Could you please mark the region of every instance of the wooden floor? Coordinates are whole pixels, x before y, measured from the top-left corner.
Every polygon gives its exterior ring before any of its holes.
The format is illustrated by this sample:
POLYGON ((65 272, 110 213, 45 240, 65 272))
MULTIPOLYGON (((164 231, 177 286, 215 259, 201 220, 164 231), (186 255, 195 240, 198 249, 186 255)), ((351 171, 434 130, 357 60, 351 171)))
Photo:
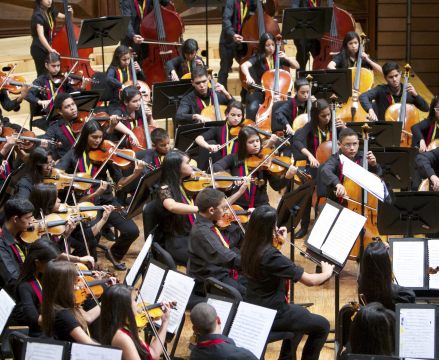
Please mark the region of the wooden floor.
MULTIPOLYGON (((29 53, 30 37, 19 37, 21 38, 0 39, 0 68, 11 63, 17 65, 16 73, 24 75, 30 83, 36 76, 32 60, 29 53)), ((323 315, 331 322, 332 328, 334 327, 334 281, 333 279, 321 287, 309 288, 299 284, 295 285, 295 303, 302 303, 311 302, 315 304, 309 309, 315 313, 323 315)), ((340 298, 340 305, 357 299, 356 283, 357 273, 357 264, 350 260, 341 275, 340 298)), ((209 28, 210 56, 210 66, 216 73, 219 69, 219 59, 218 42, 220 30, 220 26, 216 25, 209 28)), ((188 342, 192 332, 190 322, 187 317, 186 324, 175 355, 188 358, 188 342)), ((205 40, 203 26, 188 26, 186 29, 185 38, 193 37, 198 40, 201 49, 203 49, 205 40)), ((142 234, 132 246, 125 260, 128 267, 132 265, 144 241, 142 234)), ((237 64, 235 64, 229 78, 229 89, 234 95, 238 95, 240 90, 237 72, 237 64)), ((15 123, 23 124, 29 110, 28 105, 24 103, 19 113, 6 113, 15 123)), ((411 80, 420 94, 425 97, 428 102, 432 99, 432 95, 422 83, 418 77, 414 76, 411 80)), ((276 343, 269 346, 266 355, 266 359, 277 359, 280 343, 276 343)), ((334 344, 327 344, 321 354, 321 359, 334 359, 334 344)), ((296 262, 305 268, 309 272, 314 272, 315 265, 302 258, 296 253, 296 262)), ((101 70, 102 59, 99 48, 94 51, 92 65, 96 70, 101 70)), ((271 204, 276 207, 279 200, 279 195, 271 190, 270 194, 271 204)), ((108 64, 111 58, 114 47, 105 48, 105 63, 108 64)), ((100 265, 104 268, 111 268, 101 252, 99 259, 100 265)), ((288 56, 295 56, 295 50, 294 45, 287 45, 286 51, 288 56)), ((143 234, 140 215, 135 220, 143 234)), ((285 255, 289 256, 289 248, 286 244, 282 250, 285 255)), ((382 83, 384 78, 377 76, 376 83, 382 83)), ((302 246, 303 242, 298 239, 297 243, 302 246)), ((124 273, 120 272, 120 279, 123 279, 124 273)), ((164 126, 164 122, 160 122, 161 126, 164 126)))

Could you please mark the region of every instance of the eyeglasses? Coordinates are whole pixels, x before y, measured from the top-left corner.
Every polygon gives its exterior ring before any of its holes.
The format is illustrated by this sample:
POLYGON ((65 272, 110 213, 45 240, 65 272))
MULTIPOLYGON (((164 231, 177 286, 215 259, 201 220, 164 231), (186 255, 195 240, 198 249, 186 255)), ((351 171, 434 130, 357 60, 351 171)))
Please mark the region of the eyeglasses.
POLYGON ((435 112, 439 112, 439 107, 436 107, 434 108, 435 112))
POLYGON ((359 146, 359 142, 354 142, 356 143, 349 143, 343 144, 341 145, 345 148, 352 148, 350 147, 354 148, 359 146))

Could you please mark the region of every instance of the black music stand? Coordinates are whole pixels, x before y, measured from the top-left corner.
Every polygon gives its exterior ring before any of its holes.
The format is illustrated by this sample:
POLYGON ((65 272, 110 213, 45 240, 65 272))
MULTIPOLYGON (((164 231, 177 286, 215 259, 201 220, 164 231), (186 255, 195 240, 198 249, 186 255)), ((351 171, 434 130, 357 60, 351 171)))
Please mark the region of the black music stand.
POLYGON ((168 132, 168 120, 169 118, 173 119, 174 127, 174 134, 175 132, 175 116, 180 103, 181 99, 193 89, 191 80, 181 80, 176 82, 174 81, 155 83, 152 87, 152 100, 153 98, 152 115, 154 119, 166 119, 166 129, 168 132))
POLYGON ((367 123, 370 127, 369 134, 369 148, 380 147, 399 147, 400 143, 402 126, 402 122, 393 122, 379 121, 377 122, 350 122, 346 123, 346 125, 356 131, 360 139, 362 138, 362 126, 367 123))
POLYGON ((331 22, 333 10, 332 8, 310 8, 306 9, 300 8, 293 8, 291 9, 285 9, 283 13, 282 24, 282 37, 284 40, 289 39, 294 39, 298 40, 307 39, 321 39, 325 33, 330 31, 331 22))
POLYGON ((202 134, 208 130, 213 127, 217 127, 225 125, 225 121, 212 121, 210 122, 193 124, 183 125, 179 126, 176 131, 175 136, 175 143, 174 147, 184 152, 188 152, 189 150, 193 150, 193 145, 194 147, 196 137, 202 134))
POLYGON ((77 45, 78 49, 85 48, 101 47, 102 63, 103 72, 105 72, 104 50, 104 46, 108 46, 117 45, 127 34, 130 18, 126 16, 109 16, 97 18, 82 20, 81 25, 81 29, 77 45))
POLYGON ((396 360, 401 359, 400 357, 394 356, 376 355, 356 354, 347 354, 347 360, 396 360))
POLYGON ((410 238, 415 234, 433 234, 439 232, 439 222, 437 218, 437 209, 439 209, 439 193, 427 192, 397 192, 393 194, 394 198, 392 203, 383 202, 379 202, 378 209, 378 214, 385 214, 385 216, 377 216, 378 221, 377 226, 380 234, 385 235, 403 235, 410 238))
POLYGON ((337 102, 344 103, 352 96, 352 73, 351 69, 339 69, 333 70, 330 69, 326 70, 304 71, 299 71, 298 77, 305 78, 309 75, 313 77, 311 93, 317 98, 323 98, 330 102, 331 102, 331 97, 334 93, 337 97, 337 102))
POLYGON ((161 175, 161 168, 158 168, 142 176, 137 187, 135 192, 133 196, 127 211, 127 217, 131 219, 141 213, 143 208, 144 203, 148 201, 153 191, 155 185, 159 183, 161 175))

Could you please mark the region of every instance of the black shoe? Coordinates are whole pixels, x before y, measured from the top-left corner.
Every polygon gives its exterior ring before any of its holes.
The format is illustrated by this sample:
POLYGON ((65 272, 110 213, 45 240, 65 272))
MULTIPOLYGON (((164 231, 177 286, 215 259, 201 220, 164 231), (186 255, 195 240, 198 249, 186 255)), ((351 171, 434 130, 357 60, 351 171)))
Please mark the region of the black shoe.
POLYGON ((114 242, 116 241, 116 237, 114 233, 110 227, 104 227, 102 230, 101 235, 105 237, 108 241, 114 242))
POLYGON ((127 268, 125 264, 126 263, 121 263, 116 261, 112 254, 110 249, 109 248, 105 248, 104 251, 106 259, 110 261, 113 265, 116 270, 121 271, 125 271, 127 268))
POLYGON ((301 226, 300 230, 295 233, 294 236, 297 239, 302 238, 307 235, 308 231, 308 226, 301 226))

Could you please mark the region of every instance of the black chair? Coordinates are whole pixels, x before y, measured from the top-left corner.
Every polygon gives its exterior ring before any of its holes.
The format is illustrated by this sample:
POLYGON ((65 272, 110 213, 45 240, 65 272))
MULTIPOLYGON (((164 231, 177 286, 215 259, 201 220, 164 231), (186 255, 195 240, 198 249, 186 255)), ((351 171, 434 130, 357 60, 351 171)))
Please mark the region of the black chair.
POLYGON ((145 240, 147 239, 150 234, 154 234, 155 231, 158 226, 159 220, 159 219, 156 208, 156 200, 152 200, 144 205, 142 214, 145 240))
POLYGON ((342 307, 339 311, 335 332, 335 347, 336 359, 340 359, 341 355, 343 351, 346 347, 349 341, 350 329, 352 323, 353 317, 359 309, 360 305, 356 302, 350 302, 342 307))
POLYGON ((25 351, 25 344, 28 338, 27 333, 19 331, 14 331, 9 333, 7 338, 8 340, 7 342, 9 346, 9 352, 4 352, 3 347, 2 343, 2 359, 9 358, 13 357, 13 359, 24 359, 25 351))
POLYGON ((151 247, 153 258, 158 261, 162 263, 168 267, 171 270, 177 271, 177 266, 171 254, 166 250, 159 244, 157 242, 153 242, 151 247))

